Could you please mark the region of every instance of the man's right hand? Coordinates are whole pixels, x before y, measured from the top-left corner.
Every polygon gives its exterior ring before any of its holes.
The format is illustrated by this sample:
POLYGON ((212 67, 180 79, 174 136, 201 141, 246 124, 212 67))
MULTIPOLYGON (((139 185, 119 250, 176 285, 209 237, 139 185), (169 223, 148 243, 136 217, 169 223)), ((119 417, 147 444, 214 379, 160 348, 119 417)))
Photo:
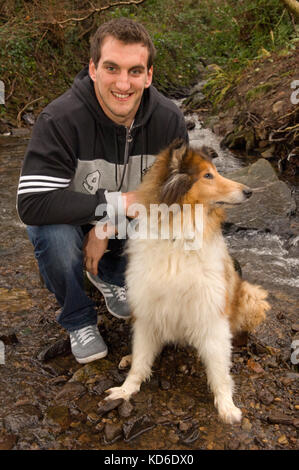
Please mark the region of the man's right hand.
POLYGON ((108 237, 102 239, 97 237, 96 232, 96 227, 93 227, 88 233, 85 237, 83 247, 84 259, 85 267, 87 271, 94 275, 98 275, 98 264, 100 260, 104 254, 107 248, 108 244, 108 237))

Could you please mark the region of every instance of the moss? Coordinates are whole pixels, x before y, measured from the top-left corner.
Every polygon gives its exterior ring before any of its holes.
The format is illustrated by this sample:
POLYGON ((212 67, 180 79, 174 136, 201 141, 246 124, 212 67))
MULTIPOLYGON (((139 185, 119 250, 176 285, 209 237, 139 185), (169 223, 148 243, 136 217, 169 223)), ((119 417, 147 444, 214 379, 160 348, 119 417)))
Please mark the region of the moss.
POLYGON ((261 84, 256 87, 249 90, 246 95, 246 100, 251 101, 260 96, 263 96, 273 88, 273 84, 269 83, 263 83, 265 84, 261 84))

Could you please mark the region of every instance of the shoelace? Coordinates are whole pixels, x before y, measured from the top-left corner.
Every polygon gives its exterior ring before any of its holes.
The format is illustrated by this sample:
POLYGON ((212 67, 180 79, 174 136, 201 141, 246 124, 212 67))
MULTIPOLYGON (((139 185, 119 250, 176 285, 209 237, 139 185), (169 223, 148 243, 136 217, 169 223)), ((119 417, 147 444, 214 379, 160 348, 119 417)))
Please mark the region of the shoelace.
POLYGON ((95 336, 93 326, 87 326, 78 331, 77 334, 79 342, 84 346, 94 339, 95 339, 95 336))
POLYGON ((126 293, 126 289, 127 288, 123 287, 114 286, 114 290, 117 298, 121 301, 126 301, 127 299, 126 293))

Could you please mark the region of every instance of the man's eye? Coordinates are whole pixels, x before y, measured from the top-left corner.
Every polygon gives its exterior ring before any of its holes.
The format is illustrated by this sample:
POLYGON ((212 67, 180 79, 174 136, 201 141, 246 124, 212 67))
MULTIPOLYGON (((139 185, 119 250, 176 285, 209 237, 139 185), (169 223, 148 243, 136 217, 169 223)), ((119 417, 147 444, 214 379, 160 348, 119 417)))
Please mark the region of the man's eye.
POLYGON ((204 176, 204 178, 211 179, 215 178, 214 177, 211 173, 206 173, 204 176))
POLYGON ((137 76, 135 75, 140 75, 141 74, 141 70, 139 69, 133 69, 132 71, 131 69, 131 74, 137 76))

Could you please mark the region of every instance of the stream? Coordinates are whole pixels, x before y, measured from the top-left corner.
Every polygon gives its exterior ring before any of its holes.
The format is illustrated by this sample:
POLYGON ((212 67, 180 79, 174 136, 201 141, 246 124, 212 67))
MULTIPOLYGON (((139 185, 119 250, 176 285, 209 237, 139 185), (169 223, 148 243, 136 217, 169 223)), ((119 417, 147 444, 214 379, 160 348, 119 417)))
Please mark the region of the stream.
MULTIPOLYGON (((98 307, 100 330, 108 344, 109 354, 106 358, 84 366, 77 364, 69 352, 66 334, 54 320, 59 307, 54 298, 41 284, 34 256, 23 225, 18 218, 15 206, 16 191, 23 157, 29 136, 0 136, 0 172, 1 190, 0 213, 0 313, 0 344, 5 344, 5 357, 0 360, 0 449, 101 449, 112 450, 153 449, 182 450, 205 449, 293 449, 299 446, 296 431, 298 427, 298 364, 291 361, 291 344, 298 338, 299 235, 296 213, 284 215, 287 225, 284 231, 229 225, 224 232, 231 253, 242 266, 243 277, 268 289, 272 309, 266 321, 247 342, 234 348, 232 371, 236 385, 235 402, 243 410, 243 422, 233 427, 219 423, 211 395, 207 388, 205 373, 191 349, 167 346, 155 363, 153 377, 135 397, 131 408, 124 406, 109 410, 103 408, 104 389, 122 382, 126 373, 117 368, 120 358, 130 352, 131 326, 107 315, 102 297, 88 287, 98 307), (60 340, 63 354, 56 357, 41 356, 41 351, 60 340)), ((188 115, 186 119, 195 121, 195 127, 189 133, 191 145, 214 147, 219 156, 213 160, 219 172, 224 174, 244 169, 249 162, 220 147, 219 138, 208 129, 203 129, 196 115, 188 115)), ((297 194, 297 188, 291 187, 292 197, 297 194)))

